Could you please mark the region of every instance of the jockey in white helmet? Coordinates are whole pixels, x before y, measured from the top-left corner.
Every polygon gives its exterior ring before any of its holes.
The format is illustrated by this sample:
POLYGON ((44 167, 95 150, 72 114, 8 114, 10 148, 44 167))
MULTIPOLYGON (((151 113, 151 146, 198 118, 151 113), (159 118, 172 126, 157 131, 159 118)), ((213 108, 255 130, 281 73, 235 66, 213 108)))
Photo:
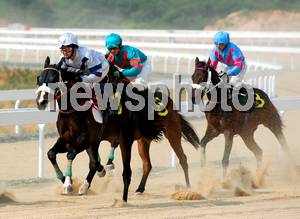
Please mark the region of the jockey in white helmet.
POLYGON ((67 32, 62 35, 58 40, 59 44, 59 48, 62 54, 61 59, 63 61, 62 68, 72 68, 79 71, 79 70, 85 73, 85 75, 79 77, 78 80, 79 81, 90 83, 95 83, 99 82, 107 76, 109 69, 109 64, 104 55, 97 51, 93 49, 88 48, 79 46, 77 36, 72 33, 67 32))
MULTIPOLYGON (((62 54, 61 58, 62 64, 61 69, 67 69, 70 73, 70 71, 80 73, 77 79, 78 82, 82 82, 89 83, 93 86, 94 84, 105 80, 102 79, 107 79, 107 75, 109 71, 109 64, 104 55, 96 50, 84 47, 79 46, 77 36, 72 33, 67 32, 62 35, 58 40, 59 44, 59 48, 62 54)), ((93 106, 92 110, 94 117, 97 122, 102 123, 103 119, 100 110, 96 110, 93 106)))

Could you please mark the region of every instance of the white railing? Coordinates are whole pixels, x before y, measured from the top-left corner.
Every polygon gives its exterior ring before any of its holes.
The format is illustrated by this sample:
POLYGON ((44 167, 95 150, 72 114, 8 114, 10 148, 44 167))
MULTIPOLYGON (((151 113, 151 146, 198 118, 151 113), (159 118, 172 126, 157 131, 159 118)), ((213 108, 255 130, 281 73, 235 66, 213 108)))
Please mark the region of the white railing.
MULTIPOLYGON (((0 62, 11 62, 23 64, 25 63, 35 65, 40 65, 43 63, 46 56, 49 55, 53 63, 54 62, 58 62, 60 54, 58 50, 54 46, 38 45, 27 45, 5 44, 7 45, 0 44, 0 62)), ((197 54, 191 54, 175 52, 169 52, 149 51, 145 50, 144 52, 147 54, 151 61, 153 71, 165 72, 176 73, 188 74, 192 73, 192 69, 196 55, 197 54)), ((249 71, 262 71, 273 70, 278 71, 283 68, 279 65, 272 64, 266 63, 256 62, 249 60, 248 62, 247 60, 249 71)), ((204 60, 208 58, 202 55, 198 56, 199 58, 204 60)))
MULTIPOLYGON (((187 30, 159 30, 129 29, 75 29, 67 28, 69 29, 59 28, 32 28, 28 31, 22 30, 10 30, 6 28, 0 28, 0 36, 13 36, 11 35, 19 36, 17 35, 29 36, 38 38, 46 36, 51 36, 55 38, 66 32, 72 32, 81 37, 87 38, 96 37, 104 37, 109 34, 113 32, 118 33, 125 37, 137 37, 148 38, 148 40, 159 38, 176 39, 181 38, 186 39, 193 38, 200 39, 207 38, 211 39, 217 31, 209 31, 187 30)), ((285 32, 263 31, 230 31, 231 38, 242 39, 300 39, 300 32, 285 32)))
MULTIPOLYGON (((38 173, 38 177, 44 177, 44 163, 45 157, 44 159, 45 149, 44 136, 45 124, 50 123, 54 123, 57 118, 57 112, 41 111, 34 109, 21 109, 17 110, 9 109, 4 110, 0 110, 0 126, 9 125, 34 124, 38 124, 39 130, 39 146, 38 173)), ((275 105, 279 111, 296 110, 300 110, 300 96, 291 96, 289 97, 281 97, 273 98, 272 101, 275 105)), ((174 152, 171 159, 171 165, 174 167, 176 164, 176 160, 174 152)), ((200 111, 198 115, 198 109, 196 109, 196 112, 191 112, 190 116, 201 116, 200 111)), ((4 100, 0 93, 1 100, 4 100)), ((182 108, 187 108, 187 106, 183 106, 182 108)), ((18 91, 14 91, 17 93, 21 94, 18 91)), ((189 116, 188 112, 185 116, 189 116)))
MULTIPOLYGON (((29 109, 1 109, 0 112, 0 126, 14 125, 37 124, 39 129, 39 144, 38 167, 38 177, 44 177, 44 163, 45 145, 44 140, 45 124, 49 123, 53 123, 56 121, 57 117, 57 113, 55 112, 44 111, 40 111, 36 109, 31 109, 27 108, 29 109)), ((23 94, 19 93, 20 97, 23 94)))

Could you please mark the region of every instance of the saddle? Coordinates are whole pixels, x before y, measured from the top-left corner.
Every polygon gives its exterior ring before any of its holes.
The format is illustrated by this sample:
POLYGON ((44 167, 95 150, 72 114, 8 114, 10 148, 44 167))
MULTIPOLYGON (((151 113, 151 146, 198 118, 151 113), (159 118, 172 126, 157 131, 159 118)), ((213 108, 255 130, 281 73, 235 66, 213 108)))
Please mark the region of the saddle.
MULTIPOLYGON (((248 110, 250 111, 255 109, 256 108, 261 108, 264 106, 265 102, 265 101, 258 93, 253 90, 254 92, 249 94, 246 89, 247 88, 241 87, 238 91, 237 96, 238 94, 238 99, 240 104, 244 106, 247 102, 249 97, 249 95, 253 95, 253 100, 254 100, 250 109, 248 110)), ((228 89, 228 99, 232 99, 233 93, 237 91, 234 91, 234 89, 239 89, 237 88, 232 86, 232 87, 228 89)))

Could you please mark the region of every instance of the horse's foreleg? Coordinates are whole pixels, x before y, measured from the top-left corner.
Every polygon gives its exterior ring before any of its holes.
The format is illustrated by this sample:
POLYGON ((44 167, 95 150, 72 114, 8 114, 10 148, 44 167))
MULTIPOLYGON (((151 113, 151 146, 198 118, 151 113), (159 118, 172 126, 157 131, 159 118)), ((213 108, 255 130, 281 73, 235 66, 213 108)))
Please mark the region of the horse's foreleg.
POLYGON ((233 141, 233 133, 230 131, 226 131, 224 132, 225 140, 225 147, 222 161, 223 171, 223 178, 225 178, 227 174, 227 171, 229 163, 229 159, 232 147, 233 141))
POLYGON ((74 149, 72 149, 68 151, 67 156, 68 161, 67 163, 67 167, 65 175, 64 190, 64 194, 68 194, 72 192, 73 192, 72 179, 72 165, 73 161, 75 158, 77 154, 76 150, 74 149))
POLYGON ((220 133, 218 132, 210 126, 207 126, 207 128, 204 137, 201 139, 200 144, 200 159, 201 167, 204 167, 206 163, 206 147, 207 143, 213 139, 213 138, 217 137, 220 133))
POLYGON ((59 167, 56 160, 56 154, 59 153, 64 153, 65 151, 64 145, 65 147, 65 142, 60 138, 59 138, 53 147, 49 150, 47 154, 48 158, 52 164, 55 172, 58 179, 62 181, 63 184, 65 181, 65 177, 59 167))
POLYGON ((108 170, 113 170, 114 168, 114 163, 113 163, 115 156, 114 158, 115 152, 115 150, 119 144, 118 142, 114 140, 111 144, 111 149, 110 151, 108 160, 105 168, 108 170))
POLYGON ((132 173, 130 165, 131 157, 131 152, 133 141, 134 140, 130 140, 126 139, 126 143, 120 143, 120 146, 122 154, 123 168, 123 175, 122 173, 124 186, 123 195, 123 201, 127 202, 128 197, 128 193, 129 187, 131 180, 131 175, 132 173))
POLYGON ((145 189, 145 185, 149 174, 152 168, 152 167, 149 154, 149 149, 151 141, 150 143, 149 141, 142 139, 140 139, 136 142, 138 142, 138 151, 143 163, 143 175, 139 185, 136 191, 136 192, 141 193, 143 193, 145 189))

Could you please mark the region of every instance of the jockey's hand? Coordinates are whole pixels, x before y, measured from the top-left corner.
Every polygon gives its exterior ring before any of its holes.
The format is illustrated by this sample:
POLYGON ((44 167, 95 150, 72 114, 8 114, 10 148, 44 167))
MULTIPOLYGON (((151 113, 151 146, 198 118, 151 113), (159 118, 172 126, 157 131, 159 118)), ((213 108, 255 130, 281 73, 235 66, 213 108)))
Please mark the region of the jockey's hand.
POLYGON ((65 70, 68 72, 78 74, 82 74, 83 72, 79 69, 71 67, 69 67, 65 70))
POLYGON ((75 82, 82 82, 83 81, 82 77, 78 76, 77 75, 74 79, 75 82))
POLYGON ((227 76, 228 77, 227 73, 224 71, 220 71, 219 76, 221 77, 225 76, 226 77, 227 76))
POLYGON ((121 72, 117 71, 115 71, 114 73, 113 71, 113 76, 117 78, 120 78, 121 76, 121 72))
POLYGON ((123 69, 116 65, 114 65, 119 72, 122 72, 123 70, 123 69))
POLYGON ((224 81, 228 83, 229 81, 229 77, 227 72, 223 71, 221 71, 219 75, 219 77, 223 79, 224 81))

